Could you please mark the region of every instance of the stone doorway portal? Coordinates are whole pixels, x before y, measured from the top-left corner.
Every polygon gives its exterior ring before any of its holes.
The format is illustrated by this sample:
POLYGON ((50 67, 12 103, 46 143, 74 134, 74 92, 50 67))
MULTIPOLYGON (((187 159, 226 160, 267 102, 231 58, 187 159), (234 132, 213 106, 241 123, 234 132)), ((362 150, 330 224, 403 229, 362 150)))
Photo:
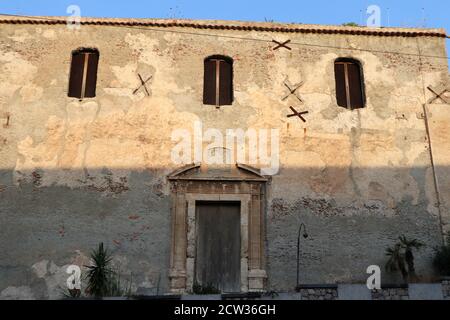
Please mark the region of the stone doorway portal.
POLYGON ((195 266, 195 282, 203 287, 212 286, 222 292, 229 293, 240 292, 240 212, 240 202, 196 202, 196 219, 197 227, 195 266))
MULTIPOLYGON (((268 178, 261 175, 258 170, 246 165, 238 164, 231 170, 226 171, 210 170, 203 168, 198 164, 193 164, 178 169, 167 177, 171 184, 172 208, 172 239, 169 277, 170 281, 170 290, 175 293, 182 293, 191 292, 196 281, 213 280, 217 282, 220 278, 219 273, 220 268, 228 268, 231 273, 218 282, 224 292, 238 292, 263 291, 266 278, 264 241, 265 237, 265 191, 268 178), (219 215, 222 210, 235 212, 228 216, 223 216, 224 219, 230 218, 228 232, 222 236, 230 241, 233 254, 239 251, 239 256, 228 266, 218 266, 209 268, 203 264, 204 259, 214 254, 206 253, 208 246, 199 245, 199 238, 209 236, 202 231, 202 224, 209 222, 202 222, 202 205, 206 203, 234 204, 234 208, 230 210, 219 208, 219 215), (237 228, 239 228, 239 241, 232 240, 233 235, 238 234, 237 228), (236 275, 237 265, 240 269, 236 275), (201 257, 196 256, 201 253, 201 257)), ((221 258, 228 259, 226 251, 211 259, 221 258)), ((218 246, 214 243, 210 248, 218 246)), ((213 240, 218 242, 220 237, 213 240)))

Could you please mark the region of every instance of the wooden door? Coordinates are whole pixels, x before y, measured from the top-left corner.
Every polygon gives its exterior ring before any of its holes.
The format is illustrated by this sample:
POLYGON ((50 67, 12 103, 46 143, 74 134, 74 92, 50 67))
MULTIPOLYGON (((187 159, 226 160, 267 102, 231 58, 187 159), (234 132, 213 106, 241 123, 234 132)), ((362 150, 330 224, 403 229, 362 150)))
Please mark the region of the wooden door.
POLYGON ((198 202, 196 206, 197 237, 196 244, 195 281, 204 287, 209 285, 218 289, 222 292, 240 292, 240 253, 241 249, 240 228, 240 203, 230 202, 198 202))

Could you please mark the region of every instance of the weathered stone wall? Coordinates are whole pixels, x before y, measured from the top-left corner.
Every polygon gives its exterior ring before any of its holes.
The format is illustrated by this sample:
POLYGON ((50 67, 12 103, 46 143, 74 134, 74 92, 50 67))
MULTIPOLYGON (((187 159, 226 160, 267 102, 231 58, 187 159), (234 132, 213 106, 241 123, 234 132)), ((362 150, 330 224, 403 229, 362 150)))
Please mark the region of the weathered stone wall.
POLYGON ((303 300, 334 300, 338 299, 338 293, 337 288, 307 288, 309 289, 303 288, 305 289, 300 289, 300 293, 302 301, 303 300))
POLYGON ((444 299, 450 299, 450 280, 444 280, 443 282, 442 280, 442 285, 443 295, 444 299))
MULTIPOLYGON (((64 266, 72 263, 87 264, 89 252, 102 241, 112 250, 124 274, 133 273, 134 289, 145 290, 160 286, 160 293, 167 290, 170 249, 170 192, 166 175, 179 166, 171 161, 171 134, 174 129, 192 129, 194 121, 201 121, 204 128, 280 129, 280 170, 267 188, 266 245, 268 286, 280 290, 293 290, 296 278, 296 244, 298 223, 305 222, 309 236, 301 242, 301 283, 329 283, 365 280, 367 265, 385 263, 384 250, 402 234, 419 239, 428 245, 416 255, 417 273, 428 276, 433 247, 441 243, 440 220, 424 116, 423 104, 431 95, 423 86, 443 84, 448 76, 446 60, 385 52, 408 52, 431 56, 446 56, 444 39, 428 37, 388 37, 322 34, 276 34, 250 31, 190 30, 199 33, 262 39, 270 41, 245 41, 228 37, 205 36, 169 31, 187 31, 179 28, 150 30, 112 26, 82 26, 79 31, 71 31, 63 25, 21 25, 3 24, 0 29, 0 223, 0 290, 4 296, 58 297, 57 286, 64 286, 66 276, 64 266), (234 103, 219 109, 202 104, 203 58, 215 54, 227 55, 234 59, 234 103), (352 112, 336 105, 333 62, 337 57, 353 57, 362 63, 368 107, 352 112), (100 53, 96 98, 81 101, 67 97, 71 51, 81 47, 96 47, 100 53), (287 93, 284 84, 287 80, 291 83, 305 82, 298 92, 305 103, 301 106, 296 98, 280 99, 287 93), (318 46, 292 45, 293 49, 272 51, 272 38, 318 46), (306 123, 287 117, 290 105, 309 112, 306 123), (148 98, 143 91, 133 92, 140 84, 138 73, 145 78, 151 76, 148 98), (377 52, 337 49, 332 47, 359 48, 377 52)), ((440 159, 440 170, 448 173, 450 161, 447 155, 440 159)), ((444 134, 449 126, 445 121, 436 134, 444 134)), ((442 199, 448 196, 449 188, 440 188, 442 199)))
POLYGON ((408 300, 409 298, 408 292, 408 288, 383 288, 378 290, 376 289, 372 290, 372 300, 408 300))

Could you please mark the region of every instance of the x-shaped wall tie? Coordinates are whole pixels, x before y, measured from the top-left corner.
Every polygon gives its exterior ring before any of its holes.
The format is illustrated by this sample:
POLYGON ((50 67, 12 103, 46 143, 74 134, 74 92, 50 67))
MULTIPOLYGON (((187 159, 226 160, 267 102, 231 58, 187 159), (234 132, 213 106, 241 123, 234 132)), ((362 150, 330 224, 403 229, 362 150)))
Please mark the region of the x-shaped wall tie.
POLYGON ((285 101, 289 96, 294 95, 302 104, 303 102, 303 101, 300 97, 296 92, 303 84, 303 81, 293 86, 288 85, 285 81, 284 84, 289 91, 289 93, 280 100, 285 101))
POLYGON ((447 87, 443 87, 445 88, 440 90, 438 89, 436 89, 431 86, 428 86, 427 89, 432 92, 435 96, 436 97, 431 98, 428 100, 428 104, 432 104, 435 101, 439 99, 441 99, 444 103, 449 104, 450 104, 450 103, 444 95, 446 92, 450 92, 450 91, 447 87))
POLYGON ((142 88, 144 88, 145 92, 146 92, 147 96, 150 96, 149 92, 146 86, 146 83, 153 77, 151 76, 146 80, 144 81, 141 75, 138 72, 138 76, 139 78, 141 83, 139 87, 133 91, 133 94, 135 94, 142 88))
POLYGON ((295 110, 291 105, 290 108, 293 113, 294 114, 290 114, 286 116, 289 118, 292 117, 297 116, 304 122, 306 122, 306 120, 302 115, 310 113, 307 111, 297 112, 299 111, 295 110))
POLYGON ((6 112, 7 113, 4 113, 5 122, 4 122, 3 126, 4 128, 8 128, 10 124, 10 113, 6 112))
POLYGON ((272 40, 272 42, 277 44, 277 46, 273 47, 272 51, 273 50, 276 50, 280 48, 284 48, 290 50, 292 49, 286 45, 291 42, 291 40, 287 40, 283 42, 279 42, 275 40, 272 40))

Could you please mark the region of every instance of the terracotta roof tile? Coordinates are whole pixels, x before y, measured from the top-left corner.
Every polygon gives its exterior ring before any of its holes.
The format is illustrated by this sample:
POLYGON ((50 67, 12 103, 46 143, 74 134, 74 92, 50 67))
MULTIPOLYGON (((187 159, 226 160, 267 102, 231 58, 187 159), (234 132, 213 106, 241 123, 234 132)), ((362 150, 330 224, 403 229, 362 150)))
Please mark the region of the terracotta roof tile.
MULTIPOLYGON (((444 29, 427 29, 405 28, 378 28, 335 26, 292 24, 288 24, 261 22, 252 22, 230 21, 208 20, 168 19, 133 19, 111 18, 81 18, 81 25, 88 25, 122 26, 135 27, 181 28, 224 30, 251 31, 289 33, 306 33, 359 35, 368 36, 407 37, 427 36, 425 37, 446 37, 446 33, 444 29)), ((0 24, 46 24, 51 25, 62 24, 66 24, 67 17, 22 16, 0 15, 0 24)))

